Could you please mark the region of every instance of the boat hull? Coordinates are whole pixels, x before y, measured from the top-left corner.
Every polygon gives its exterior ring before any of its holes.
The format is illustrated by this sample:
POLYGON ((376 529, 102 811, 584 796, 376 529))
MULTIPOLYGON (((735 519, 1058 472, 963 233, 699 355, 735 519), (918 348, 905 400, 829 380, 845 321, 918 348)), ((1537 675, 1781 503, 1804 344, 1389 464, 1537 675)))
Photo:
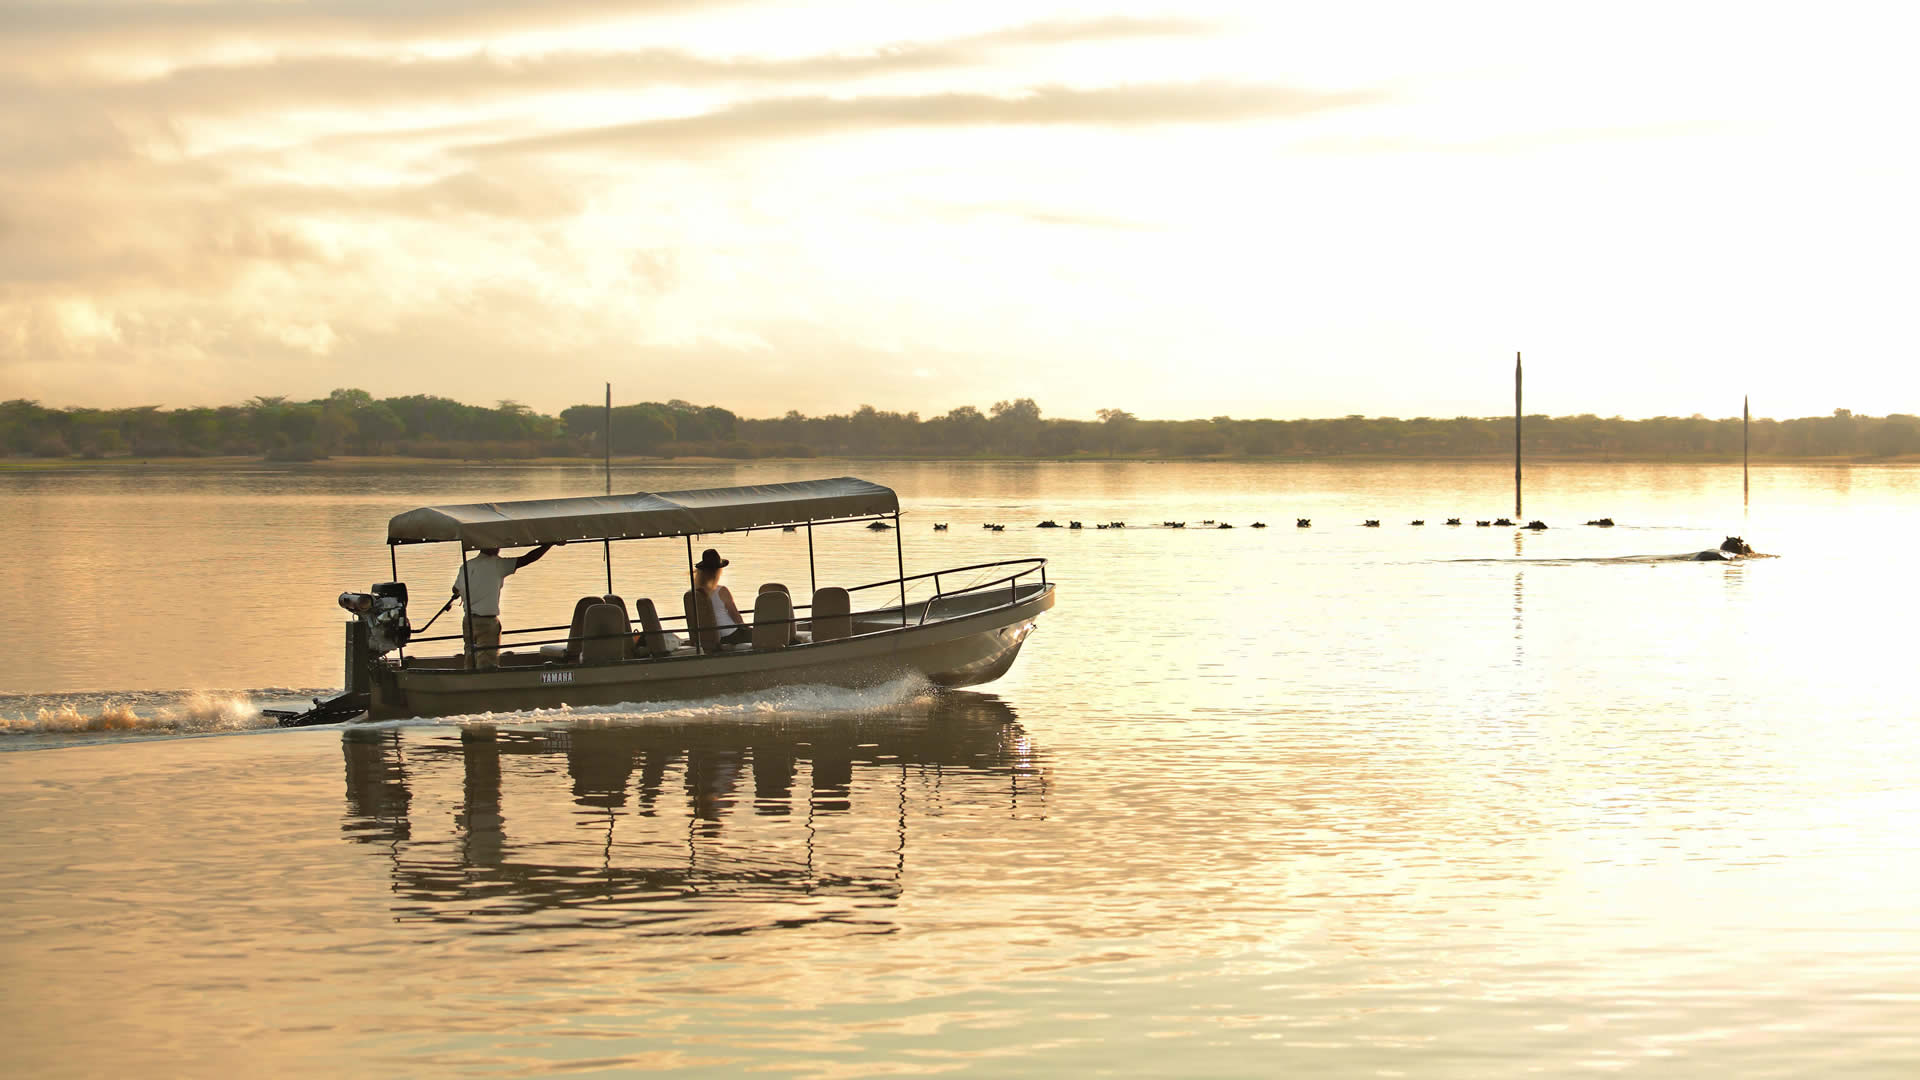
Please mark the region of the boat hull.
MULTIPOLYGON (((460 715, 710 698, 802 686, 861 688, 916 677, 940 687, 963 687, 993 681, 1009 671, 1040 613, 1053 607, 1055 596, 1051 583, 1022 586, 1007 602, 984 607, 981 598, 959 598, 908 607, 905 627, 872 630, 843 640, 807 644, 771 651, 676 656, 593 665, 508 666, 486 671, 408 666, 385 668, 375 673, 368 713, 373 720, 460 715)), ((901 618, 899 608, 868 614, 865 626, 875 627, 901 618)))

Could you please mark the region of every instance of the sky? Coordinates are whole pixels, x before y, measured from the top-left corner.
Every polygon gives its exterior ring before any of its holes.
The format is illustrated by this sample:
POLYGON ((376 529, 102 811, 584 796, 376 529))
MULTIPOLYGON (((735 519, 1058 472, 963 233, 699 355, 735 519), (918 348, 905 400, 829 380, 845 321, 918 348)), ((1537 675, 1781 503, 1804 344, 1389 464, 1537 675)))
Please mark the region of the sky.
POLYGON ((1909 60, 1920 11, 1901 4, 1601 4, 744 0, 8 0, 0 6, 0 394, 56 406, 195 405, 359 387, 381 396, 430 392, 484 405, 510 398, 549 413, 580 402, 684 399, 754 416, 880 408, 932 414, 1024 396, 1062 418, 1118 407, 1152 418, 1499 415, 1510 411, 1513 353, 1525 353, 1529 413, 1735 416, 1746 393, 1760 416, 1920 412, 1919 66, 1909 60))

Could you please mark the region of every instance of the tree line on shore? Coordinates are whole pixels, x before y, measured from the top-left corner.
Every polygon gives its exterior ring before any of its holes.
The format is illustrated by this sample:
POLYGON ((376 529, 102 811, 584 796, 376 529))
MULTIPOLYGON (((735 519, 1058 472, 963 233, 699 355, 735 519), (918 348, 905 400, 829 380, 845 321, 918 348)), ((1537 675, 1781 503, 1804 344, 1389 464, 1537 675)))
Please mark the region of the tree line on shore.
MULTIPOLYGON (((1094 420, 1047 418, 1031 398, 998 402, 985 412, 967 405, 933 417, 862 407, 849 414, 754 419, 680 400, 616 406, 611 412, 611 450, 616 455, 738 458, 836 456, 1027 458, 1186 458, 1383 456, 1417 458, 1499 455, 1512 449, 1512 417, 1272 419, 1149 420, 1120 409, 1101 409, 1094 420)), ((511 400, 487 408, 429 395, 376 399, 363 390, 342 389, 310 402, 267 396, 223 407, 48 408, 26 398, 0 402, 0 454, 38 459, 257 456, 294 462, 337 456, 398 456, 463 460, 601 456, 606 450, 610 417, 601 405, 583 403, 549 417, 511 400)), ((1527 453, 1605 458, 1722 458, 1741 454, 1741 419, 1692 417, 1528 416, 1523 429, 1527 453)), ((1751 422, 1751 449, 1756 455, 1779 457, 1889 457, 1920 452, 1920 418, 1902 414, 1873 417, 1838 409, 1828 416, 1751 422)))

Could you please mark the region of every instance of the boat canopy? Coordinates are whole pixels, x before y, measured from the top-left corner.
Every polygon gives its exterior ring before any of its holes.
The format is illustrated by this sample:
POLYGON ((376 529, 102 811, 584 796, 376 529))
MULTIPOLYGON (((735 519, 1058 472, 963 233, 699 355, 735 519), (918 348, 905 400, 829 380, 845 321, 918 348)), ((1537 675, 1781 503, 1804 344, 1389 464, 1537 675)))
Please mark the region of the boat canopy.
POLYGON ((678 491, 425 507, 399 514, 389 521, 389 544, 459 542, 469 549, 529 546, 565 541, 683 536, 769 526, 894 514, 898 512, 898 498, 892 489, 850 476, 788 483, 678 491))

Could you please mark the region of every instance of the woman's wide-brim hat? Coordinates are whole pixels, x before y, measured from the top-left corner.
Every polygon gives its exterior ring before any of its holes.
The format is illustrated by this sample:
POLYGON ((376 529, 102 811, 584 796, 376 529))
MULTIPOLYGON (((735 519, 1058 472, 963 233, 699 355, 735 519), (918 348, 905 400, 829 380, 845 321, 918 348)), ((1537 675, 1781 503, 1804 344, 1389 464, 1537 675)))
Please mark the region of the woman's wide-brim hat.
POLYGON ((728 566, 730 561, 720 557, 716 549, 704 549, 700 561, 696 564, 697 568, 704 570, 715 570, 728 566))

